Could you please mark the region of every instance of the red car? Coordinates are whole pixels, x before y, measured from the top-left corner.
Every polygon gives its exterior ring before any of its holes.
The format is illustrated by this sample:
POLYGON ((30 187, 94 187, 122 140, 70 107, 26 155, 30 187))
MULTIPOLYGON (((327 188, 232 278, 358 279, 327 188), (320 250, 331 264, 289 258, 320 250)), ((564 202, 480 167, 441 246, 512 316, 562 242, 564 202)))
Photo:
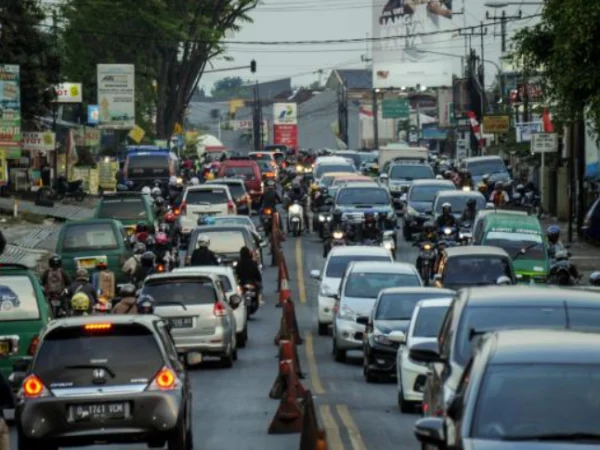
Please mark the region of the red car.
POLYGON ((261 177, 261 172, 257 162, 247 159, 229 159, 221 163, 217 174, 217 178, 237 177, 243 179, 247 190, 251 197, 253 206, 258 206, 262 203, 263 191, 263 185, 261 177))

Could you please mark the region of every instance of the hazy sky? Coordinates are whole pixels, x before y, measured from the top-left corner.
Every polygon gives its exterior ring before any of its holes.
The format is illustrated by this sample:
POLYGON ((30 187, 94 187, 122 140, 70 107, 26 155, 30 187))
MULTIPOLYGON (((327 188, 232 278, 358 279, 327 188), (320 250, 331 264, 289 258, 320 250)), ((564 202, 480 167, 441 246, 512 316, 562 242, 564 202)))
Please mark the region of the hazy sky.
MULTIPOLYGON (((372 5, 374 1, 379 5, 385 4, 385 0, 264 0, 250 15, 255 22, 243 25, 241 31, 228 39, 236 41, 265 41, 269 42, 361 38, 372 35, 372 5)), ((199 84, 209 91, 215 81, 226 76, 239 76, 245 79, 265 81, 292 76, 294 86, 306 85, 318 79, 317 71, 323 70, 323 82, 333 68, 365 68, 368 64, 360 60, 362 55, 370 57, 371 53, 365 42, 309 45, 255 45, 229 44, 227 56, 233 57, 234 61, 213 60, 213 67, 217 69, 247 64, 253 59, 257 60, 258 70, 256 74, 245 71, 205 74, 199 84)), ((458 16, 459 25, 473 25, 486 20, 486 10, 492 15, 500 15, 503 9, 489 8, 483 4, 489 0, 464 0, 465 14, 458 16)), ((500 56, 500 40, 499 36, 500 26, 490 27, 484 41, 485 58, 497 62, 500 56)), ((524 16, 538 13, 542 6, 521 5, 522 0, 502 2, 511 4, 505 8, 507 15, 516 15, 520 8, 524 16)), ((451 38, 447 34, 441 51, 438 44, 437 51, 461 52, 465 47, 464 37, 451 38)), ((535 24, 538 18, 507 23, 509 33, 520 27, 535 24)), ((488 63, 486 81, 490 84, 495 69, 488 63)), ((463 0, 453 0, 454 12, 463 10, 463 0)), ((473 44, 480 53, 480 38, 475 38, 473 44)), ((395 58, 390 51, 390 60, 395 58)))

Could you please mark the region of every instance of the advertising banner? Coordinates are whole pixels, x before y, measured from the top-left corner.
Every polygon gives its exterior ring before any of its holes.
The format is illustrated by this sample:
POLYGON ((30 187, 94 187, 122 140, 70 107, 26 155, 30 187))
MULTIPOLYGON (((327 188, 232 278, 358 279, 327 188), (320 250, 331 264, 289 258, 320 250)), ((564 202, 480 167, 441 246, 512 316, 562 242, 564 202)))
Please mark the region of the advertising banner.
POLYGON ((77 127, 74 132, 74 141, 76 146, 81 147, 94 147, 100 145, 100 131, 98 128, 86 127, 77 127))
POLYGON ((454 116, 455 118, 462 117, 466 116, 466 113, 471 110, 470 103, 469 93, 468 88, 468 79, 457 78, 453 80, 453 100, 454 116))
POLYGON ((284 145, 296 149, 298 146, 298 123, 297 103, 275 103, 273 106, 274 136, 273 143, 276 145, 284 145))
POLYGON ((56 98, 55 102, 60 103, 82 103, 82 83, 62 83, 55 86, 56 98))
POLYGON ((422 140, 445 140, 448 134, 447 130, 440 129, 437 124, 427 124, 422 126, 422 140))
POLYGON ((443 89, 438 89, 437 96, 438 122, 440 127, 449 127, 453 125, 454 119, 453 91, 453 90, 449 88, 441 88, 443 89))
POLYGON ((18 65, 12 65, 0 64, 0 148, 12 150, 20 150, 22 138, 21 129, 20 76, 20 69, 18 65))
POLYGON ((510 123, 510 117, 507 115, 494 115, 490 116, 483 116, 483 131, 486 133, 496 134, 505 133, 509 131, 510 123))
POLYGON ((434 0, 430 1, 414 0, 373 0, 372 7, 373 64, 373 88, 387 88, 414 87, 418 85, 430 87, 451 86, 453 74, 459 74, 461 70, 459 56, 464 55, 464 47, 453 48, 447 44, 453 37, 451 31, 464 25, 460 15, 454 21, 452 1, 446 0, 434 0))
POLYGON ((294 149, 298 147, 298 132, 297 125, 294 124, 290 125, 283 125, 274 125, 274 139, 273 141, 275 145, 285 145, 290 148, 294 148, 294 149))
POLYGON ((23 149, 29 151, 33 150, 38 151, 51 151, 55 150, 55 133, 51 132, 23 132, 23 149))
POLYGON ((98 123, 101 128, 114 129, 130 129, 134 127, 135 123, 135 66, 126 64, 97 64, 97 96, 99 107, 99 118, 98 123))
POLYGON ((88 116, 87 123, 91 125, 97 125, 99 120, 99 106, 97 105, 88 105, 88 116))
POLYGON ((542 122, 527 122, 523 123, 518 123, 515 125, 516 137, 516 143, 531 142, 532 134, 537 133, 543 132, 543 126, 542 122))

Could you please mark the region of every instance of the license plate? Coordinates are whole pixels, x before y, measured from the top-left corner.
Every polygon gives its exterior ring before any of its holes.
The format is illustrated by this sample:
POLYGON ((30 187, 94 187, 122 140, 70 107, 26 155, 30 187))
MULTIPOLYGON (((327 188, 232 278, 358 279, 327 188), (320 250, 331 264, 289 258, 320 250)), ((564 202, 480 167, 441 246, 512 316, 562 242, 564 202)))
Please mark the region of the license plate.
POLYGON ((0 341, 0 356, 6 356, 10 353, 11 347, 11 346, 10 342, 6 341, 0 341))
POLYGON ((193 321, 191 317, 185 317, 183 318, 174 318, 168 320, 173 328, 191 328, 193 325, 193 321))
POLYGON ((133 169, 133 173, 138 174, 142 174, 144 173, 144 169, 133 169))
POLYGON ((126 417, 127 403, 106 403, 104 404, 96 404, 76 405, 71 407, 71 414, 74 421, 88 421, 101 420, 122 419, 126 417))
POLYGON ((128 227, 127 229, 126 227, 126 232, 127 236, 132 236, 135 232, 136 228, 134 227, 128 227))
POLYGON ((51 300, 51 304, 53 307, 57 307, 61 306, 61 301, 59 300, 51 300))
POLYGON ((432 254, 428 252, 421 252, 420 255, 421 258, 427 260, 431 259, 432 258, 432 254))
POLYGON ((76 260, 78 270, 79 269, 91 269, 95 268, 98 262, 107 262, 107 257, 105 256, 99 256, 101 257, 80 258, 76 260))

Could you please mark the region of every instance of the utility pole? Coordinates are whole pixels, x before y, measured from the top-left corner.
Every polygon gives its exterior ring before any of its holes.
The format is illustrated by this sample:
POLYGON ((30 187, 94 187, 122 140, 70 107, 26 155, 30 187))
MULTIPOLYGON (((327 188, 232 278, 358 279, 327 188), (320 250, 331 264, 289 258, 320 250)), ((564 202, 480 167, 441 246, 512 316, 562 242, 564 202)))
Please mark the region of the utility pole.
POLYGON ((339 134, 342 141, 349 147, 348 126, 348 95, 345 83, 343 80, 338 90, 338 124, 339 134))
POLYGON ((481 101, 481 116, 485 115, 486 92, 485 91, 485 76, 484 61, 485 57, 484 50, 484 38, 487 34, 488 29, 484 25, 483 20, 479 26, 471 27, 469 33, 466 29, 463 34, 463 30, 459 30, 459 35, 466 35, 470 37, 470 38, 480 36, 480 48, 481 54, 480 63, 481 63, 480 67, 481 101), (479 31, 474 31, 479 28, 479 31))
POLYGON ((492 17, 487 11, 486 14, 486 19, 493 22, 500 21, 501 52, 504 54, 506 51, 507 25, 507 20, 517 20, 522 18, 522 12, 520 9, 517 15, 511 16, 507 16, 505 10, 503 10, 500 16, 493 15, 492 17))
POLYGON ((374 88, 372 91, 372 102, 373 122, 374 144, 374 149, 377 150, 379 149, 379 143, 378 120, 378 90, 374 88))
POLYGON ((258 83, 257 80, 254 87, 253 106, 253 146, 255 151, 259 151, 261 148, 261 131, 262 124, 260 119, 261 112, 259 94, 258 83))
MULTIPOLYGON (((52 157, 52 164, 54 167, 54 176, 52 177, 51 184, 56 182, 58 175, 58 146, 57 148, 58 141, 57 130, 58 108, 58 103, 56 98, 55 87, 53 86, 48 88, 53 90, 53 103, 52 108, 53 116, 52 129, 55 139, 54 149, 52 157)), ((57 24, 58 20, 56 7, 52 12, 52 38, 55 51, 58 49, 58 33, 57 24)), ((58 58, 56 60, 60 65, 60 59, 58 58)), ((65 159, 67 165, 68 154, 65 159)))

